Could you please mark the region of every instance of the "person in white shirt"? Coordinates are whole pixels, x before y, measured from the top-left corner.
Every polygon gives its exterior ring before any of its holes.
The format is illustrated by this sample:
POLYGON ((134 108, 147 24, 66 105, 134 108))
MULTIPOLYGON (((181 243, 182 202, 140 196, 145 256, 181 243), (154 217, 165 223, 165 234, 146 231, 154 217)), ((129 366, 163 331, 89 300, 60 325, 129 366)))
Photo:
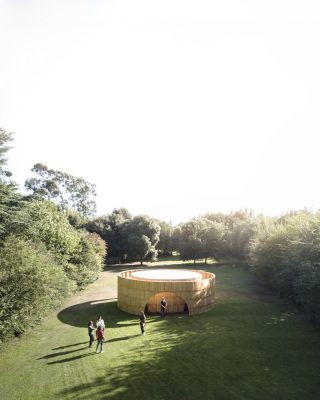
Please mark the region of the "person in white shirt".
POLYGON ((97 318, 96 327, 97 329, 100 325, 103 332, 105 329, 105 324, 103 319, 102 316, 100 316, 97 318))

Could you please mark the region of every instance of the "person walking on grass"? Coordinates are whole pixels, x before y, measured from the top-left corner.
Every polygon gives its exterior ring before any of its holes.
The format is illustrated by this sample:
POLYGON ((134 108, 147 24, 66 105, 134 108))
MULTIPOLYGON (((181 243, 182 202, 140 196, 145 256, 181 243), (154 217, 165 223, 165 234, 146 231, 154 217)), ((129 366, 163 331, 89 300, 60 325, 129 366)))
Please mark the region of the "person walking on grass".
POLYGON ((89 348, 92 348, 93 346, 94 338, 93 331, 94 333, 94 328, 93 321, 89 321, 88 323, 88 327, 89 343, 89 348))
POLYGON ((100 353, 103 353, 103 345, 105 337, 104 336, 104 331, 101 326, 102 325, 99 325, 96 331, 97 345, 96 349, 96 353, 99 353, 99 346, 100 348, 100 353))
POLYGON ((145 329, 144 329, 146 325, 146 316, 143 311, 140 311, 139 314, 139 321, 141 330, 141 334, 144 335, 145 335, 145 329))
POLYGON ((163 298, 162 296, 160 303, 160 314, 161 318, 165 317, 165 314, 167 306, 167 301, 164 296, 163 298))

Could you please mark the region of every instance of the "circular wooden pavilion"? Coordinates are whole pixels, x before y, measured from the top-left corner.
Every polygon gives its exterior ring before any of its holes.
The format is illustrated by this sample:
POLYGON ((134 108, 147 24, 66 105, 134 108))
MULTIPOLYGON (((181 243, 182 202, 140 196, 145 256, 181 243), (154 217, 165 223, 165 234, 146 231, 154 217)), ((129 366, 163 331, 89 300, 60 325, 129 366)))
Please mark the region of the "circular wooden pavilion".
POLYGON ((123 311, 136 315, 142 310, 146 310, 151 313, 160 312, 160 303, 161 297, 166 297, 168 304, 167 309, 167 313, 173 313, 186 311, 191 315, 203 313, 209 310, 213 307, 215 295, 215 274, 200 270, 155 269, 151 270, 136 269, 132 270, 124 271, 118 274, 118 308, 123 311))

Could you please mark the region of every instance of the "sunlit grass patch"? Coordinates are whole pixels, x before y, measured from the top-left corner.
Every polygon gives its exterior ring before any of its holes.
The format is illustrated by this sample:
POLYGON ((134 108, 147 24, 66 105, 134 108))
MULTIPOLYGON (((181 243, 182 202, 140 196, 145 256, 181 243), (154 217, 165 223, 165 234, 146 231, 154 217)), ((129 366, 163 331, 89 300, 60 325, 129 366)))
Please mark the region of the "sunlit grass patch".
MULTIPOLYGON (((156 315, 148 317, 146 336, 141 336, 137 318, 119 310, 113 295, 102 300, 95 297, 95 288, 101 287, 102 281, 97 282, 82 295, 87 299, 81 302, 81 295, 75 304, 67 306, 57 315, 53 314, 34 330, 20 340, 15 340, 1 349, 0 358, 1 399, 75 399, 164 399, 215 399, 219 400, 240 399, 248 400, 281 399, 318 399, 320 394, 318 382, 319 378, 320 341, 318 332, 309 324, 297 319, 294 313, 283 305, 262 301, 252 295, 255 280, 246 269, 212 264, 204 268, 216 273, 218 298, 214 309, 204 314, 190 317, 186 314, 170 315, 163 319, 156 315), (93 319, 100 314, 104 316, 107 328, 104 354, 97 354, 87 347, 87 336, 86 327, 88 319, 93 319), (91 293, 92 299, 88 301, 86 293, 91 293), (219 291, 225 294, 220 296, 219 291)), ((104 284, 111 288, 115 286, 116 273, 110 273, 104 284)), ((168 263, 164 266, 192 269, 193 265, 168 263)))

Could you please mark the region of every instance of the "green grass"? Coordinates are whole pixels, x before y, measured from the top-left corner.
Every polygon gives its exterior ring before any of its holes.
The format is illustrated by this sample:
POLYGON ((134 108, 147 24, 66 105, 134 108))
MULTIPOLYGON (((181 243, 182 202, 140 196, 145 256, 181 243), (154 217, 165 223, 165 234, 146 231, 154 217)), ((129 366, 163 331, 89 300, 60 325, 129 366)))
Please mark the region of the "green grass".
MULTIPOLYGON (((136 318, 118 310, 115 300, 108 296, 109 300, 95 302, 94 291, 101 287, 101 280, 95 283, 80 297, 79 304, 66 307, 57 315, 53 314, 30 333, 3 346, 0 353, 0 399, 115 399, 152 399, 156 400, 191 399, 230 400, 234 399, 253 400, 275 399, 306 400, 320 398, 320 343, 319 332, 312 325, 295 315, 287 306, 279 304, 261 292, 252 276, 243 267, 218 266, 214 264, 206 266, 198 264, 196 268, 209 270, 216 273, 218 298, 215 308, 206 314, 190 317, 186 315, 169 316, 163 320, 156 316, 148 318, 146 337, 140 336, 138 323, 136 318), (94 318, 101 313, 105 317, 107 341, 104 354, 96 354, 87 347, 86 321, 94 318), (86 296, 90 292, 91 302, 86 296)), ((116 272, 110 272, 107 283, 109 294, 116 289, 116 272)), ((193 264, 167 264, 170 267, 194 268, 193 264)))

